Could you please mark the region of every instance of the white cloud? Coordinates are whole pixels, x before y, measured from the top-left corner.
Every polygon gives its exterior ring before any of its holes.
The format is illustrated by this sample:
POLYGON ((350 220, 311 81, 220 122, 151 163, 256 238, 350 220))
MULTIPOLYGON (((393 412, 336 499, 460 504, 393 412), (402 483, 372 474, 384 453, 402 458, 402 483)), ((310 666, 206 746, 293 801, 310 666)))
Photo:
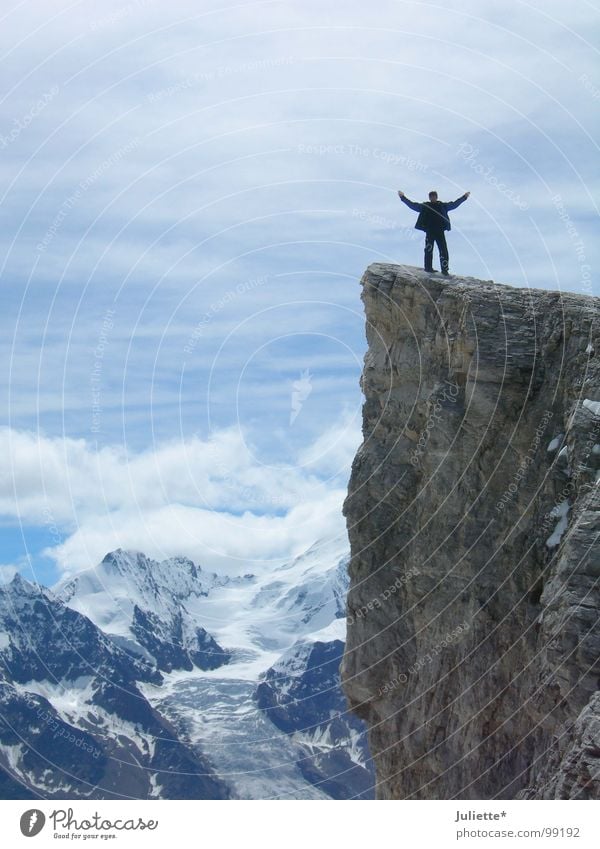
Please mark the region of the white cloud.
POLYGON ((0 485, 0 510, 10 518, 68 529, 70 539, 54 553, 62 565, 88 563, 114 544, 169 551, 202 528, 211 551, 222 544, 266 556, 313 533, 340 520, 329 500, 341 499, 340 480, 359 438, 357 421, 339 411, 359 405, 357 365, 364 351, 364 323, 357 280, 368 261, 422 263, 422 244, 401 235, 415 220, 398 202, 396 188, 420 198, 434 185, 446 198, 470 188, 473 197, 453 218, 452 270, 510 283, 582 291, 584 280, 572 241, 550 200, 559 191, 585 244, 586 262, 596 267, 594 234, 597 157, 598 86, 593 48, 586 42, 598 13, 587 3, 567 8, 558 0, 533 0, 510 9, 498 0, 458 0, 450 5, 384 0, 374 8, 356 0, 338 6, 319 2, 254 2, 203 10, 190 0, 117 0, 54 4, 33 0, 12 9, 3 19, 3 72, 11 87, 0 105, 0 168, 5 225, 0 236, 6 307, 2 313, 2 353, 11 370, 0 378, 14 428, 0 432, 0 449, 13 463, 0 485), (75 436, 90 433, 94 352, 106 306, 117 309, 101 370, 101 447, 75 436), (292 434, 286 428, 292 372, 314 367, 315 357, 324 359, 292 434), (456 153, 462 142, 478 148, 478 159, 531 205, 526 216, 456 153), (67 211, 45 253, 35 251, 67 199, 100 166, 103 172, 67 211), (5 145, 14 126, 54 84, 59 94, 5 145), (264 275, 270 280, 211 312, 211 305, 241 282, 264 275), (187 435, 209 419, 230 423, 240 418, 246 430, 224 429, 204 439, 187 435), (327 333, 343 346, 323 357, 309 334, 327 333), (183 347, 207 310, 212 314, 191 355, 183 347), (287 333, 289 346, 258 361, 255 353, 287 333), (149 445, 156 431, 162 438, 146 451, 126 452, 117 444, 122 432, 133 445, 149 445), (289 464, 268 466, 268 442, 289 464), (300 145, 333 146, 323 153, 301 152, 300 145), (140 142, 118 160, 113 155, 133 140, 140 142), (260 430, 262 463, 252 457, 260 430), (182 429, 186 438, 165 440, 182 429))
POLYGON ((54 559, 62 573, 69 574, 98 563, 107 552, 119 548, 140 550, 158 560, 177 555, 189 556, 205 568, 233 574, 250 572, 272 562, 280 562, 298 555, 319 539, 336 537, 345 533, 345 525, 340 508, 346 491, 338 489, 323 493, 321 498, 299 503, 283 516, 261 516, 247 512, 240 516, 179 505, 172 505, 144 511, 119 510, 108 515, 92 517, 82 522, 80 526, 63 544, 47 549, 44 553, 54 559))
MULTIPOLYGON (((65 270, 65 256, 73 259, 67 274, 72 280, 85 279, 97 254, 126 223, 126 237, 111 246, 103 262, 105 276, 123 278, 139 258, 138 245, 146 246, 176 225, 164 244, 159 241, 145 261, 156 280, 171 264, 166 285, 188 286, 193 264, 184 252, 207 239, 212 260, 256 247, 257 235, 239 224, 260 218, 259 240, 268 245, 283 237, 282 212, 297 211, 288 223, 299 239, 324 231, 320 221, 302 221, 305 199, 324 209, 347 207, 344 180, 362 207, 365 197, 378 208, 387 202, 383 189, 401 179, 408 193, 423 181, 423 174, 392 166, 371 152, 384 148, 424 161, 444 191, 466 176, 454 153, 457 142, 486 138, 489 160, 499 166, 510 157, 509 141, 520 155, 519 187, 530 196, 541 192, 536 168, 548 179, 576 178, 570 164, 595 163, 595 149, 581 145, 577 119, 591 131, 595 100, 578 79, 593 53, 584 45, 594 11, 581 6, 562 24, 551 19, 565 16, 559 4, 515 7, 508 21, 502 3, 467 0, 433 11, 429 3, 381 2, 376 18, 365 3, 346 2, 343 16, 325 4, 256 3, 200 12, 192 1, 170 3, 168 17, 159 3, 116 0, 98 10, 88 1, 53 19, 45 3, 30 3, 3 20, 5 40, 17 43, 22 15, 32 15, 46 26, 6 56, 16 89, 4 105, 6 129, 55 81, 61 92, 4 154, 13 169, 22 162, 22 144, 29 151, 44 143, 43 153, 30 162, 4 203, 14 222, 32 213, 28 227, 38 231, 82 178, 134 137, 141 145, 110 167, 69 215, 42 266, 52 278, 65 270), (310 156, 298 154, 298 143, 357 145, 371 155, 310 156), (571 142, 560 169, 547 159, 552 138, 571 142), (85 240, 85 249, 72 256, 72 249, 96 214, 100 220, 85 240), (41 75, 28 72, 49 55, 55 39, 58 50, 41 75), (31 209, 33 188, 47 189, 31 209), (50 141, 47 137, 63 119, 67 125, 50 141), (157 103, 147 97, 156 91, 164 94, 157 103)), ((31 244, 25 239, 10 260, 23 273, 31 259, 31 244)), ((332 241, 344 236, 346 223, 328 218, 327 232, 332 241)), ((491 227, 485 242, 493 248, 497 236, 491 227)), ((471 181, 474 194, 485 185, 471 181)))
POLYGON ((360 420, 360 415, 348 413, 342 417, 340 424, 323 432, 314 442, 303 450, 300 457, 300 462, 309 469, 318 469, 320 474, 328 474, 335 476, 345 472, 350 466, 362 439, 360 420))
POLYGON ((344 420, 317 439, 312 450, 295 465, 268 466, 256 459, 243 434, 235 429, 217 431, 206 441, 196 437, 182 442, 171 441, 133 455, 117 445, 96 448, 82 439, 56 438, 6 428, 0 429, 0 452, 11 459, 0 485, 0 513, 24 524, 42 526, 67 535, 67 540, 44 551, 65 571, 92 565, 112 548, 136 548, 159 558, 185 553, 207 564, 235 567, 259 560, 282 559, 308 547, 318 538, 344 533, 341 510, 356 433, 350 421, 344 420))
MULTIPOLYGON (((313 462, 310 474, 304 471, 301 464, 269 466, 257 460, 243 433, 233 428, 216 432, 207 440, 194 437, 186 441, 170 441, 136 454, 128 454, 122 447, 113 445, 97 448, 83 439, 49 437, 2 427, 0 431, 0 452, 10 459, 0 486, 0 513, 29 522, 41 522, 48 518, 49 511, 56 522, 75 523, 91 514, 134 507, 142 510, 155 509, 167 504, 180 503, 215 510, 227 509, 237 511, 255 509, 266 512, 291 508, 322 490, 319 463, 313 462)), ((335 427, 329 435, 318 438, 335 446, 335 427)), ((326 454, 319 459, 322 465, 332 465, 326 454)))
POLYGON ((12 564, 0 564, 0 584, 11 582, 10 581, 19 570, 20 572, 20 568, 12 564))

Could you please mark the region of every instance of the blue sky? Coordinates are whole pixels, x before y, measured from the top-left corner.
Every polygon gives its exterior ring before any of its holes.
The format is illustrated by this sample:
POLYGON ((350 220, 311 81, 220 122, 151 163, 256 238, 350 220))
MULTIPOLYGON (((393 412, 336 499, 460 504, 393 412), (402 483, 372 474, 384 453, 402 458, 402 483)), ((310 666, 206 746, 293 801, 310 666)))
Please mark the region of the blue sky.
POLYGON ((447 200, 471 190, 471 199, 452 215, 451 270, 503 283, 598 294, 591 270, 596 266, 599 86, 596 9, 584 0, 516 3, 484 2, 380 2, 375 9, 359 2, 160 3, 156 0, 46 3, 34 1, 3 10, 1 67, 5 90, 0 102, 3 328, 4 468, 0 476, 3 545, 0 574, 7 578, 17 567, 45 581, 95 563, 112 547, 136 547, 157 558, 182 553, 208 565, 234 571, 298 553, 319 537, 345 533, 340 511, 353 454, 360 441, 360 371, 366 344, 358 278, 373 260, 422 264, 422 242, 411 212, 398 202, 397 188, 418 201, 433 187, 447 200))

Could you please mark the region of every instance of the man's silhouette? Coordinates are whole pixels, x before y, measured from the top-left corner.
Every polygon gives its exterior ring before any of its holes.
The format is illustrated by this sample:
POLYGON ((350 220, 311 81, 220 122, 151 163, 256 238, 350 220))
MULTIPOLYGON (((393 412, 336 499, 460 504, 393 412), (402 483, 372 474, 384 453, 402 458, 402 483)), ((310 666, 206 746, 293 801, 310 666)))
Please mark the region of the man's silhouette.
POLYGON ((436 191, 429 192, 429 201, 421 203, 410 201, 402 191, 397 191, 400 198, 411 210, 420 213, 414 228, 425 231, 424 269, 429 272, 433 272, 433 258, 434 242, 438 247, 442 274, 449 276, 449 255, 444 231, 452 229, 447 211, 455 209, 469 197, 470 191, 466 193, 453 202, 442 202, 438 200, 438 196, 436 191))

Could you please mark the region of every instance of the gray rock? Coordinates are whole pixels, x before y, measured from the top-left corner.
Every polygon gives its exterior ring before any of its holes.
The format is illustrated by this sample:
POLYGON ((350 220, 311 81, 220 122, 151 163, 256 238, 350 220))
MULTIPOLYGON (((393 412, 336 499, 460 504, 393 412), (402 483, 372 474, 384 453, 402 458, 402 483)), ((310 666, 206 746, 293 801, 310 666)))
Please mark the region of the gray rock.
POLYGON ((598 620, 600 564, 600 491, 600 368, 598 364, 600 299, 575 294, 514 288, 472 278, 438 278, 412 267, 374 263, 362 279, 368 345, 362 378, 364 440, 355 457, 345 510, 351 545, 348 638, 342 668, 343 685, 353 710, 368 722, 370 747, 376 766, 380 799, 600 798, 600 625, 598 620))

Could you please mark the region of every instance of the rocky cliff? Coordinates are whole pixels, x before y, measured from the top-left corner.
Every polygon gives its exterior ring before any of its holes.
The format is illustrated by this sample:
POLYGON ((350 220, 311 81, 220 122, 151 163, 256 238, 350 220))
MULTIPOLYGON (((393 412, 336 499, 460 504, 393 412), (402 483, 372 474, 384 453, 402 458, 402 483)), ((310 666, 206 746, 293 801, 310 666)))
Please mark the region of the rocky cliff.
POLYGON ((351 545, 348 638, 341 673, 352 709, 369 723, 370 748, 376 765, 380 799, 600 798, 600 625, 599 620, 600 530, 600 299, 550 291, 519 289, 470 278, 441 278, 407 266, 373 264, 362 279, 368 344, 361 384, 364 393, 363 442, 354 461, 345 512, 351 545))

